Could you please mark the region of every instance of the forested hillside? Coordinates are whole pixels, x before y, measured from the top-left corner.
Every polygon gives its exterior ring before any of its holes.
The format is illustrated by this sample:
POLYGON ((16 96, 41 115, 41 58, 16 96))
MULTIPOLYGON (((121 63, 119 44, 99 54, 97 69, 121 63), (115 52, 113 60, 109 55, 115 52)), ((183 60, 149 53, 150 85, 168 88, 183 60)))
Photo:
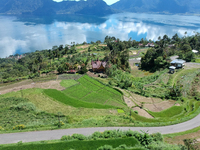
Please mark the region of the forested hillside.
POLYGON ((168 1, 160 0, 131 0, 133 1, 127 0, 120 0, 120 1, 116 3, 111 6, 112 8, 117 9, 124 11, 133 12, 151 12, 162 13, 166 12, 171 13, 200 13, 200 10, 198 9, 200 5, 200 2, 196 0, 190 0, 192 1, 186 0, 166 0, 168 1))
POLYGON ((33 14, 37 15, 62 14, 80 14, 99 15, 106 15, 114 13, 115 11, 111 9, 111 7, 106 4, 103 0, 98 0, 78 1, 67 1, 59 2, 59 3, 52 0, 4 0, 0 1, 0 13, 9 14, 33 14))

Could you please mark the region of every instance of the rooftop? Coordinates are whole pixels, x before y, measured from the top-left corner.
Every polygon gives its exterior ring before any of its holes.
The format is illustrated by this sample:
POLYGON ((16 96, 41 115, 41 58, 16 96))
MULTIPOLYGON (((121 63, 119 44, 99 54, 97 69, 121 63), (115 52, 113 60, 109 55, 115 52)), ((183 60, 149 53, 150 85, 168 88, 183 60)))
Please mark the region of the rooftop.
POLYGON ((171 60, 171 64, 173 64, 177 63, 182 64, 186 62, 185 60, 180 59, 176 59, 172 61, 171 60))

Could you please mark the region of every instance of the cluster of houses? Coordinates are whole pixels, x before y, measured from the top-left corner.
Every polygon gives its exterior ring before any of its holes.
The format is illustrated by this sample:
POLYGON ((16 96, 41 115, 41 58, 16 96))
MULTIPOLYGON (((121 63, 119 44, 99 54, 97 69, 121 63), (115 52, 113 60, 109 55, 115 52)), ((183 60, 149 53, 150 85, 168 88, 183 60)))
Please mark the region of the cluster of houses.
POLYGON ((7 59, 13 59, 17 60, 21 59, 27 55, 25 53, 24 55, 12 56, 14 55, 7 57, 5 58, 7 59))
POLYGON ((141 43, 139 43, 138 46, 141 47, 145 47, 143 46, 148 47, 155 47, 154 43, 149 43, 145 45, 141 43))
MULTIPOLYGON (((105 61, 101 61, 97 59, 98 60, 94 61, 92 59, 91 63, 92 69, 93 72, 104 73, 105 71, 106 66, 107 62, 105 61)), ((72 74, 76 74, 77 70, 73 70, 75 69, 71 70, 70 70, 65 73, 72 74)), ((79 66, 78 69, 81 69, 79 67, 81 66, 79 66)))

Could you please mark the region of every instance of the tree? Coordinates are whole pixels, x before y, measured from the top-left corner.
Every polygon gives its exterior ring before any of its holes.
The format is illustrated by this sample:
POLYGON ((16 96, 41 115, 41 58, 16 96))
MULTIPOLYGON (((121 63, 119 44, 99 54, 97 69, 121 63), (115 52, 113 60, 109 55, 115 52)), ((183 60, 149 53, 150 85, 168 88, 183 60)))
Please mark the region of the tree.
POLYGON ((59 65, 57 70, 59 73, 59 74, 63 73, 64 69, 62 65, 59 65))

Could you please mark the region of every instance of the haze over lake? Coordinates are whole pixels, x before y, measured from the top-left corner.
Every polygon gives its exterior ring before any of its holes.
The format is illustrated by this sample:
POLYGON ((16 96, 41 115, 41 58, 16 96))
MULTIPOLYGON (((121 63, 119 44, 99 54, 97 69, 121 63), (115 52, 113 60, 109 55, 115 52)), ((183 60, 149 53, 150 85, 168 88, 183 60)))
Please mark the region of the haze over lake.
POLYGON ((131 38, 139 41, 141 38, 145 38, 153 40, 157 40, 159 36, 167 35, 171 38, 176 32, 180 36, 184 36, 184 34, 187 30, 187 35, 192 35, 196 32, 200 32, 200 17, 198 16, 165 15, 157 14, 147 14, 125 13, 120 14, 116 14, 104 17, 99 17, 79 15, 60 15, 44 17, 32 16, 10 16, 0 15, 0 56, 1 58, 18 53, 33 52, 31 51, 46 49, 51 49, 53 45, 67 44, 71 44, 71 42, 79 43, 95 41, 99 40, 104 41, 105 35, 114 36, 122 40, 128 40, 131 38))

